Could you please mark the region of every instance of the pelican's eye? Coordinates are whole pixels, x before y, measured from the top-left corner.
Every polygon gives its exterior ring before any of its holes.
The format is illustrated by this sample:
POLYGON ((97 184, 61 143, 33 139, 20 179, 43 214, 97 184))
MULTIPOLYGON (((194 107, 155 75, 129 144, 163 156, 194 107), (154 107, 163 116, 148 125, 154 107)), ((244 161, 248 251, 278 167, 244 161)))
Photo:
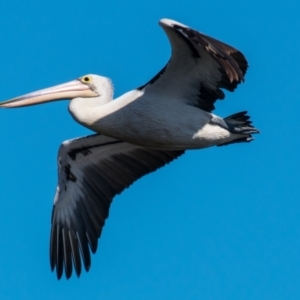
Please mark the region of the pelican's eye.
POLYGON ((90 76, 86 76, 88 75, 81 77, 80 80, 82 83, 87 83, 87 84, 92 82, 92 77, 90 76))

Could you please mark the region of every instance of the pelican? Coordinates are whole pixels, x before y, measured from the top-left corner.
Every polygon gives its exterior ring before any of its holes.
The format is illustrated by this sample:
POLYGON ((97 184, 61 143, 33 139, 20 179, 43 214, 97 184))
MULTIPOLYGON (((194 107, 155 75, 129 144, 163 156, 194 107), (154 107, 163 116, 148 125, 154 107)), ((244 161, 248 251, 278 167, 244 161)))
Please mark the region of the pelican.
POLYGON ((248 64, 243 54, 236 49, 178 22, 168 19, 162 19, 159 23, 164 30, 170 42, 172 50, 171 58, 164 68, 147 83, 113 100, 113 88, 110 79, 96 75, 86 75, 70 82, 24 95, 1 103, 0 108, 15 108, 66 99, 71 100, 69 104, 69 112, 76 121, 95 132, 96 134, 63 142, 58 153, 58 182, 51 219, 50 252, 50 262, 52 271, 56 270, 58 280, 64 273, 67 279, 71 277, 73 269, 79 278, 83 265, 87 272, 91 264, 91 254, 96 252, 99 238, 108 215, 112 199, 139 178, 169 163, 183 154, 185 150, 227 145, 239 142, 251 142, 253 134, 260 132, 252 126, 246 111, 239 112, 224 118, 212 114, 216 100, 225 98, 223 90, 233 91, 244 79, 248 64))

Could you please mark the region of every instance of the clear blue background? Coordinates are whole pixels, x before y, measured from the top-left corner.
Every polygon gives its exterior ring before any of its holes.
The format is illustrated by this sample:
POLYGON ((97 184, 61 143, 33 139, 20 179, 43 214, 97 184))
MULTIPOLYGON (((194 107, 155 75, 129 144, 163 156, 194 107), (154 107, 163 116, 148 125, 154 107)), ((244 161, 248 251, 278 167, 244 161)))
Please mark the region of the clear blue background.
POLYGON ((67 111, 67 101, 21 109, 0 111, 0 181, 0 299, 286 299, 300 299, 300 238, 299 127, 300 5, 298 0, 274 1, 226 1, 164 0, 146 1, 134 0, 120 1, 72 0, 32 1, 2 0, 0 4, 0 80, 1 100, 71 80, 87 73, 101 74, 112 78, 117 96, 146 82, 163 67, 170 55, 169 43, 164 33, 157 23, 160 18, 172 18, 237 47, 247 56, 250 66, 245 83, 217 104, 216 113, 223 116, 246 109, 261 132, 252 143, 189 152, 168 166, 140 180, 114 200, 100 243, 97 254, 92 257, 92 269, 79 278, 57 281, 56 275, 50 272, 48 253, 51 209, 57 179, 56 162, 57 149, 62 141, 91 133, 75 123, 67 111))

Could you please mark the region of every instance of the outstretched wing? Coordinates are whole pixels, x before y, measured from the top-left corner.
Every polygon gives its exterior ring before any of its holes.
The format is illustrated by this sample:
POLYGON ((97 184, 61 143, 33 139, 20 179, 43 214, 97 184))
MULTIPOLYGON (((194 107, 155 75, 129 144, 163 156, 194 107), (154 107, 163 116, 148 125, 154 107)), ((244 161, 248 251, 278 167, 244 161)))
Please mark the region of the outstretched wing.
POLYGON ((191 105, 197 106, 203 110, 210 112, 214 109, 214 104, 217 99, 223 99, 225 96, 221 88, 231 91, 233 91, 244 78, 248 65, 247 61, 242 53, 236 49, 226 44, 205 35, 182 24, 172 20, 162 19, 159 23, 165 31, 171 44, 172 50, 172 55, 170 60, 167 64, 157 75, 144 85, 137 89, 143 90, 147 93, 163 94, 165 99, 173 98, 182 100, 191 105))
POLYGON ((81 261, 88 272, 91 263, 90 252, 96 253, 98 240, 109 212, 109 208, 113 198, 116 194, 120 193, 137 179, 163 166, 184 153, 184 151, 163 151, 139 147, 134 145, 101 135, 94 135, 64 142, 61 146, 58 155, 58 163, 59 177, 52 215, 52 224, 50 246, 50 259, 52 272, 56 267, 57 277, 61 278, 64 269, 67 278, 71 277, 73 266, 78 277, 81 272, 81 261))

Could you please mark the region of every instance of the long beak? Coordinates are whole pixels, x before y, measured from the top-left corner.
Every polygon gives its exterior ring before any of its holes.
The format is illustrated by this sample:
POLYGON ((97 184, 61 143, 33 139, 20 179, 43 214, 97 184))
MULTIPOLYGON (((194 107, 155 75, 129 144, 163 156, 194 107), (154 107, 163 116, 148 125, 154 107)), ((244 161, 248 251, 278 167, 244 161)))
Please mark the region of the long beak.
POLYGON ((85 84, 78 80, 74 80, 69 82, 59 85, 41 90, 11 99, 0 103, 0 108, 12 108, 25 106, 36 105, 36 104, 65 99, 71 99, 79 97, 95 97, 99 95, 96 92, 92 91, 90 87, 86 84, 85 84))

